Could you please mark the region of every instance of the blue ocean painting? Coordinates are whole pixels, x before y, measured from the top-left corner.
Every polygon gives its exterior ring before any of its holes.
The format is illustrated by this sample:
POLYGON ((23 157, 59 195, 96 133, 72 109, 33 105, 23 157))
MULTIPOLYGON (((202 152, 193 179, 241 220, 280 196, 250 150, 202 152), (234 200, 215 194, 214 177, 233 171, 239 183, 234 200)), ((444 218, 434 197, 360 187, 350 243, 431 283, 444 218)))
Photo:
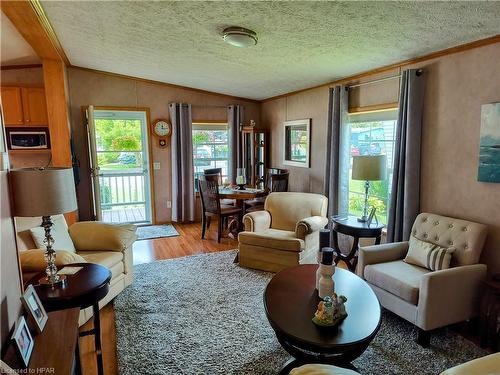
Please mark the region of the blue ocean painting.
POLYGON ((481 110, 481 122, 480 145, 478 176, 478 181, 500 183, 500 103, 482 105, 481 110))

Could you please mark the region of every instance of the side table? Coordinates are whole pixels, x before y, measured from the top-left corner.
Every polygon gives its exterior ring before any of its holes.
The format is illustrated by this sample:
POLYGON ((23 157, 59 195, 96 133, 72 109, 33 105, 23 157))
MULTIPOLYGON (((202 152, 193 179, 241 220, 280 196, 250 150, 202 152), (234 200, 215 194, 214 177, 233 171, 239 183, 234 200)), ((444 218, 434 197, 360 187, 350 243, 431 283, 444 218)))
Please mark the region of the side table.
POLYGON ((37 285, 38 280, 46 274, 42 272, 36 275, 30 280, 29 284, 33 284, 36 291, 45 308, 48 312, 53 311, 68 309, 76 307, 83 309, 92 306, 93 310, 94 328, 88 331, 78 333, 80 337, 94 334, 97 363, 98 375, 103 375, 103 368, 100 329, 100 316, 98 303, 106 296, 109 290, 109 284, 111 277, 111 272, 105 267, 97 264, 87 263, 77 263, 64 266, 67 267, 83 267, 76 274, 67 276, 67 282, 62 286, 57 286, 53 288, 40 285, 37 285))
POLYGON ((380 244, 382 231, 385 226, 381 224, 372 223, 370 226, 365 222, 359 222, 355 216, 349 216, 346 217, 336 216, 331 217, 333 233, 333 248, 336 253, 335 264, 337 264, 341 260, 345 262, 350 271, 354 272, 356 268, 358 257, 357 253, 359 248, 359 238, 375 238, 375 244, 380 244), (350 250, 347 254, 343 253, 339 247, 338 238, 339 233, 350 236, 354 238, 353 244, 350 250))
POLYGON ((482 348, 490 347, 495 351, 500 350, 500 330, 498 326, 498 320, 500 317, 500 273, 493 276, 492 280, 485 281, 483 284, 484 288, 484 295, 481 302, 480 317, 480 333, 481 339, 480 343, 482 348))

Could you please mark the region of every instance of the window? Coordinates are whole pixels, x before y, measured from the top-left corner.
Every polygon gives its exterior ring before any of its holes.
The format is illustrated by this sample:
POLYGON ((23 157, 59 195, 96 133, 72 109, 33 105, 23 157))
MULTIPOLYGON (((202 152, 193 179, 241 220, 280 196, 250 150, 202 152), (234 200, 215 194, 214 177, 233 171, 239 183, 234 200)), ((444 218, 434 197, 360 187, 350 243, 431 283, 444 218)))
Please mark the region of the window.
POLYGON ((359 155, 376 155, 385 154, 387 157, 387 179, 383 181, 371 181, 369 191, 369 207, 376 207, 376 214, 379 221, 387 225, 388 207, 390 200, 396 129, 397 110, 393 110, 376 113, 364 113, 353 115, 349 115, 348 134, 343 138, 349 143, 348 147, 342 147, 343 150, 348 150, 349 154, 349 165, 348 188, 348 203, 347 205, 349 214, 360 217, 362 213, 364 205, 364 181, 352 180, 352 156, 359 155))
POLYGON ((193 123, 192 137, 193 147, 193 159, 195 186, 195 190, 197 190, 198 182, 197 184, 198 176, 203 174, 205 169, 218 168, 222 168, 222 177, 223 181, 228 177, 229 159, 228 145, 229 133, 227 123, 208 124, 198 123, 193 123))

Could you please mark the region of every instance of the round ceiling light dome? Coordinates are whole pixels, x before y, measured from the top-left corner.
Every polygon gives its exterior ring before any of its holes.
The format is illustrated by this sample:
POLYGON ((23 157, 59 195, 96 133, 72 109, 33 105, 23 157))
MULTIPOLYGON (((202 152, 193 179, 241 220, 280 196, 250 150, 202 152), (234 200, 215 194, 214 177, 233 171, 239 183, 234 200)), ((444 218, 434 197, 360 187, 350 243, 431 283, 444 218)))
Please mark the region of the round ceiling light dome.
POLYGON ((245 28, 232 26, 227 28, 223 30, 223 40, 229 44, 238 47, 249 47, 257 44, 258 39, 257 34, 253 31, 245 28))

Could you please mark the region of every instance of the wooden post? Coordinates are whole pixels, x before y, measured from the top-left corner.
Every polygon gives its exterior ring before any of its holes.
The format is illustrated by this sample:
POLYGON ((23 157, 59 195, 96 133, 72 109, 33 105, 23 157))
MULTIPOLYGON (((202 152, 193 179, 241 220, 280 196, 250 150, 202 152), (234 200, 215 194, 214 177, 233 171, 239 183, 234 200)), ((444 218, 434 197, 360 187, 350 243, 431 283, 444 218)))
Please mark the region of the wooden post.
MULTIPOLYGON (((55 167, 72 167, 72 159, 70 143, 70 128, 68 112, 68 105, 66 89, 65 65, 61 60, 43 59, 43 69, 45 92, 47 108, 49 130, 51 142, 52 165, 55 167)), ((77 221, 76 212, 65 214, 66 222, 70 225, 77 221)))

